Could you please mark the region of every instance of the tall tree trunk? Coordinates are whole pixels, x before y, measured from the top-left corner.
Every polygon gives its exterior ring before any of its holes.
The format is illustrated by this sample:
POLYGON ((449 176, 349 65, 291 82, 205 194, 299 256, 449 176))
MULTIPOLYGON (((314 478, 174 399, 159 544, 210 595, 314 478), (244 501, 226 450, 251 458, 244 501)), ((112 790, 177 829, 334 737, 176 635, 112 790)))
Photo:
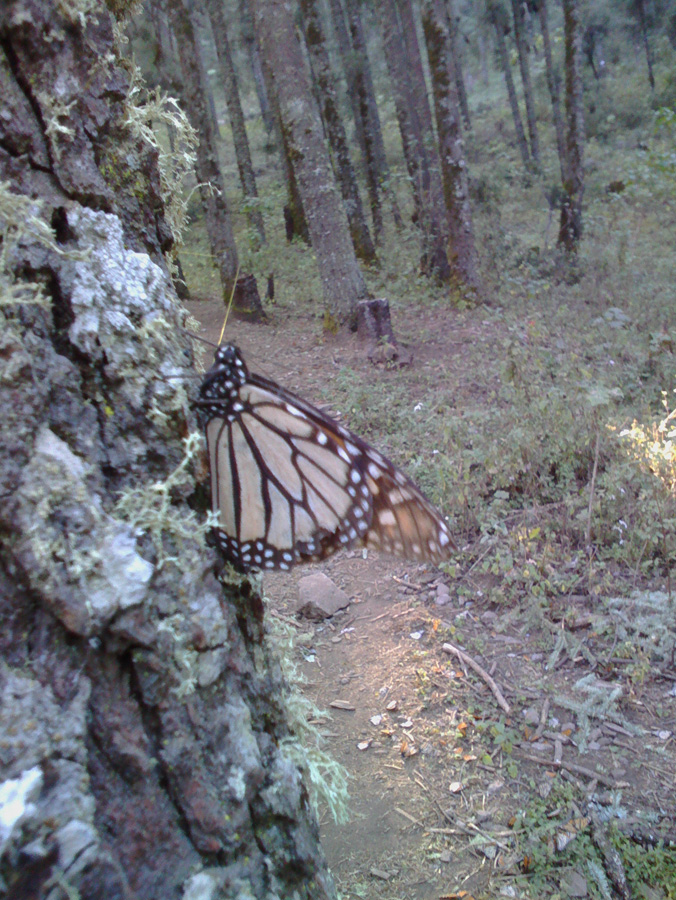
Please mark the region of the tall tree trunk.
POLYGON ((182 74, 182 92, 187 114, 199 137, 197 152, 196 170, 213 260, 219 272, 224 302, 230 297, 234 288, 238 264, 238 258, 232 226, 225 198, 225 189, 218 158, 218 140, 213 119, 208 108, 207 99, 207 77, 202 58, 202 49, 198 41, 193 19, 194 13, 191 0, 169 0, 168 7, 171 25, 177 42, 182 74))
POLYGON ((371 206, 374 239, 378 245, 382 240, 383 223, 381 196, 383 183, 387 175, 387 168, 381 126, 375 96, 358 0, 346 0, 347 17, 352 50, 353 82, 363 127, 367 184, 371 206))
MULTIPOLYGON (((441 283, 449 280, 451 271, 447 256, 448 230, 444 204, 439 162, 433 142, 432 120, 417 39, 409 33, 409 41, 405 44, 403 37, 405 26, 398 18, 396 0, 379 0, 379 11, 385 54, 393 90, 398 121, 405 158, 414 194, 414 219, 422 234, 422 248, 421 271, 425 274, 433 274, 441 283)), ((404 5, 410 10, 410 4, 402 4, 397 8, 401 15, 404 5)))
POLYGON ((272 134, 275 126, 273 113, 268 95, 263 63, 258 45, 255 39, 252 14, 250 8, 250 0, 239 0, 240 24, 242 42, 246 49, 251 66, 254 81, 254 85, 258 99, 264 126, 268 135, 272 134))
POLYGON ((217 51, 232 133, 238 169, 246 206, 246 213, 250 224, 257 234, 259 244, 263 245, 266 241, 263 219, 258 202, 258 194, 237 80, 230 47, 224 13, 223 0, 207 0, 207 6, 217 51))
POLYGON ((283 125, 279 101, 276 92, 272 73, 269 62, 261 52, 263 76, 266 88, 266 95, 272 122, 272 129, 280 155, 280 159, 287 196, 287 202, 283 208, 283 212, 287 241, 290 242, 297 237, 310 245, 310 236, 303 203, 295 171, 291 159, 292 149, 288 139, 288 135, 283 125))
POLYGON ((513 13, 514 31, 525 102, 527 123, 530 141, 531 155, 536 168, 540 168, 540 153, 533 93, 529 62, 529 47, 525 33, 524 10, 524 0, 511 0, 513 13))
POLYGON ((357 256, 369 264, 376 261, 376 252, 365 219, 355 173, 349 153, 346 134, 339 111, 337 91, 316 0, 299 0, 304 22, 305 38, 320 99, 320 109, 330 145, 334 154, 336 175, 346 209, 353 243, 357 256))
POLYGON ((355 132, 364 164, 366 169, 366 146, 364 134, 364 124, 362 119, 356 83, 356 69, 351 40, 347 26, 344 11, 341 0, 329 0, 329 5, 334 36, 338 49, 347 85, 347 97, 352 113, 355 128, 355 132))
POLYGON ((317 823, 289 748, 283 679, 264 633, 262 599, 246 579, 223 586, 213 575, 218 562, 189 503, 200 459, 191 436, 197 427, 184 387, 171 378, 191 361, 181 310, 172 293, 162 255, 172 244, 163 211, 156 151, 135 134, 126 69, 117 62, 112 21, 104 2, 75 6, 44 0, 5 0, 0 6, 0 188, 6 231, 3 241, 0 365, 0 785, 17 778, 33 787, 17 828, 2 828, 3 895, 16 898, 77 897, 81 900, 164 900, 182 897, 242 897, 335 900, 336 894, 319 844, 317 823), (7 284, 22 292, 22 306, 14 306, 7 284))
POLYGON ((489 77, 486 44, 487 38, 482 28, 482 23, 480 23, 477 35, 477 40, 482 80, 485 86, 488 86, 489 82, 489 77))
POLYGON ((281 116, 282 128, 290 150, 289 154, 303 202, 312 246, 317 258, 327 310, 338 323, 356 327, 357 302, 368 296, 351 241, 346 214, 339 195, 324 142, 320 117, 312 96, 311 86, 288 3, 284 0, 256 0, 252 4, 256 30, 271 71, 281 116))
POLYGON ((506 85, 511 110, 515 128, 517 143, 524 166, 528 169, 531 164, 528 147, 521 119, 516 92, 512 76, 506 44, 505 35, 509 32, 509 28, 504 10, 496 0, 488 0, 487 7, 490 18, 495 30, 497 50, 506 85))
POLYGON ((449 259, 457 286, 462 290, 474 294, 479 293, 481 288, 468 192, 468 182, 462 144, 458 105, 454 80, 448 66, 451 50, 446 11, 442 0, 423 0, 422 11, 424 32, 428 51, 441 160, 443 185, 450 232, 449 259))
POLYGON ((565 60, 565 101, 567 132, 566 137, 566 176, 563 184, 565 195, 562 204, 558 242, 568 253, 576 251, 582 232, 582 205, 584 189, 583 155, 584 141, 584 122, 581 65, 581 43, 582 39, 579 0, 563 0, 565 60))
POLYGON ((636 6, 636 10, 638 15, 642 38, 645 53, 651 92, 654 93, 655 89, 655 81, 654 77, 652 51, 648 38, 645 5, 644 0, 635 0, 636 6))
POLYGON ((448 24, 451 43, 452 65, 459 105, 462 116, 466 129, 471 133, 471 120, 468 100, 463 73, 463 56, 459 37, 458 20, 455 11, 454 0, 447 0, 447 6, 448 24))
POLYGON ((552 112, 562 179, 565 178, 565 136, 560 107, 558 82, 553 62, 547 12, 547 0, 536 0, 543 42, 545 59, 546 77, 552 105, 552 112))

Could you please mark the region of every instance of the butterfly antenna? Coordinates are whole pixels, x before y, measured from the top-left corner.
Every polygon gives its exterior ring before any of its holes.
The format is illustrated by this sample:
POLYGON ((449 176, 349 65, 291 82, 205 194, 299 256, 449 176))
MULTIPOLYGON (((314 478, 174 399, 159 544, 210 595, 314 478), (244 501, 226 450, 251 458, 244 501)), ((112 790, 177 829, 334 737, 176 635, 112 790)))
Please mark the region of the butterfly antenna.
POLYGON ((239 261, 238 264, 229 301, 226 311, 225 317, 218 343, 219 348, 221 346, 223 339, 228 319, 233 302, 240 269, 239 261))
POLYGON ((186 330, 185 333, 191 338, 199 341, 213 348, 218 349, 219 345, 199 335, 192 332, 186 330))

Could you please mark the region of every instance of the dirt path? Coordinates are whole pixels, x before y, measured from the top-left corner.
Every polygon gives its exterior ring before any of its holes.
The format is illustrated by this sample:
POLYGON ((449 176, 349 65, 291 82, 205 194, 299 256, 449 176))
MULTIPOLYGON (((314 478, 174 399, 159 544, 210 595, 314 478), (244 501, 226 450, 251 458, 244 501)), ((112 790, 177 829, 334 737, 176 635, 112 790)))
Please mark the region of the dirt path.
MULTIPOLYGON (((294 619, 298 580, 315 569, 326 573, 352 600, 348 610, 322 623, 298 621, 299 655, 309 697, 332 714, 323 724, 329 750, 350 773, 351 817, 348 825, 337 825, 324 813, 321 831, 326 852, 344 900, 434 900, 453 897, 534 896, 579 896, 586 870, 574 859, 557 861, 567 843, 590 841, 591 818, 621 807, 623 820, 642 828, 641 814, 650 812, 654 826, 674 827, 676 808, 676 680, 647 678, 639 688, 627 682, 619 665, 601 667, 596 660, 609 658, 610 642, 595 632, 598 611, 589 597, 567 597, 558 621, 539 619, 527 611, 492 609, 482 603, 481 578, 471 599, 458 599, 456 584, 437 570, 352 551, 320 565, 265 575, 265 589, 279 613, 294 619), (460 647, 496 681, 511 711, 502 710, 484 678, 443 649, 448 642, 460 647), (538 854, 551 856, 553 876, 550 887, 528 894, 524 883, 538 854), (558 635, 565 633, 574 637, 554 656, 558 635), (613 687, 622 685, 621 705, 613 701, 613 687), (446 580, 450 589, 445 598, 438 586, 446 580), (352 709, 330 707, 337 700, 352 709)), ((262 326, 234 323, 227 338, 239 344, 251 369, 260 371, 315 402, 340 365, 348 365, 368 379, 368 366, 358 345, 322 343, 308 322, 285 319, 283 324, 262 326)), ((443 361, 445 377, 463 380, 466 366, 457 349, 458 329, 439 327, 439 311, 428 321, 416 312, 400 333, 434 335, 417 349, 412 378, 443 361)), ((190 307, 206 327, 205 335, 216 340, 221 326, 222 305, 201 303, 190 307)))

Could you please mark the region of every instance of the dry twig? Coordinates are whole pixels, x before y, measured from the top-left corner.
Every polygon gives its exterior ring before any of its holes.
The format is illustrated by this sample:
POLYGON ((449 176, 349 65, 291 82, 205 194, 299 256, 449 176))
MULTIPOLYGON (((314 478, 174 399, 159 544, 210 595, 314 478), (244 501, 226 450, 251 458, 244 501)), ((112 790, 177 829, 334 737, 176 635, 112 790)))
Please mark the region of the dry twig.
POLYGON ((499 705, 505 713, 509 713, 511 708, 505 699, 493 678, 471 657, 463 651, 449 643, 444 643, 441 649, 450 654, 454 654, 463 662, 474 670, 485 682, 495 697, 499 705))

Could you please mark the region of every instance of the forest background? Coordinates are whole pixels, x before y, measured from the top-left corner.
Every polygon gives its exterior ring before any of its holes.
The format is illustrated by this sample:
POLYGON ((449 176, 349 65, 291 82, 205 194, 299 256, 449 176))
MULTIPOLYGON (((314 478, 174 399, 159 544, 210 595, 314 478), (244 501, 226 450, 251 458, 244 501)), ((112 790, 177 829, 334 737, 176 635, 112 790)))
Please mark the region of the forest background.
MULTIPOLYGON (((416 840, 401 840, 397 855, 377 843, 371 787, 384 773, 366 752, 355 762, 353 731, 336 753, 351 772, 356 841, 323 818, 324 838, 339 888, 345 897, 519 896, 676 897, 674 848, 675 636, 671 572, 676 552, 676 464, 673 441, 676 10, 665 0, 613 2, 298 2, 271 0, 108 4, 120 19, 112 33, 97 25, 98 3, 14 1, 2 12, 3 74, 31 98, 47 150, 34 171, 52 172, 71 202, 121 214, 127 240, 171 273, 175 287, 212 338, 233 289, 237 317, 228 328, 254 367, 329 408, 408 471, 448 517, 462 552, 442 574, 454 605, 439 604, 441 580, 423 569, 396 568, 403 610, 387 615, 389 638, 400 648, 397 615, 425 641, 396 657, 370 649, 380 666, 364 687, 371 697, 386 678, 416 698, 417 740, 404 720, 366 742, 407 777, 395 790, 401 799, 417 784, 429 808, 407 812, 416 840), (81 165, 76 89, 28 77, 37 52, 82 46, 63 66, 84 96, 95 80, 74 75, 121 55, 127 72, 100 96, 121 106, 112 131, 102 105, 88 109, 93 169, 81 165), (512 715, 499 713, 481 681, 447 668, 444 639, 507 669, 512 715), (159 160, 159 184, 127 147, 130 130, 159 160), (523 645, 519 666, 506 660, 501 648, 511 640, 523 645)), ((144 320, 146 349, 133 365, 120 353, 87 338, 71 295, 78 258, 54 260, 71 241, 86 255, 87 217, 72 218, 41 180, 22 182, 11 165, 27 151, 3 126, 2 167, 32 197, 45 197, 56 245, 21 228, 14 203, 4 205, 3 262, 20 281, 38 274, 56 312, 17 311, 14 284, 7 292, 6 363, 18 334, 50 347, 82 374, 84 422, 95 407, 106 453, 92 457, 105 510, 134 524, 161 598, 146 622, 126 611, 102 614, 62 593, 52 574, 64 564, 69 587, 90 577, 82 547, 45 540, 41 523, 85 535, 99 527, 48 513, 7 462, 12 499, 3 515, 3 604, 12 609, 3 638, 3 691, 26 708, 40 697, 17 670, 29 667, 70 711, 61 729, 86 742, 67 760, 87 770, 97 806, 77 815, 93 824, 77 867, 58 838, 59 871, 41 820, 43 846, 2 857, 8 896, 77 888, 83 897, 105 896, 112 883, 150 899, 183 884, 187 896, 281 896, 334 897, 307 807, 286 747, 288 710, 269 700, 282 683, 275 662, 258 672, 253 661, 263 640, 256 589, 238 586, 239 605, 226 608, 228 654, 206 625, 184 627, 162 544, 182 545, 181 527, 138 516, 141 470, 156 481, 172 515, 188 495, 178 446, 188 414, 115 417, 120 405, 142 415, 136 376, 166 351, 160 327, 144 320), (157 842, 163 813, 173 823, 154 872, 139 847, 157 842), (199 658, 198 688, 221 688, 184 703, 199 658), (205 859, 229 874, 190 875, 205 859), (235 735, 252 730, 260 758, 235 735), (241 760, 242 796, 227 759, 241 760), (140 783, 157 818, 145 820, 140 783), (211 717, 220 735, 197 733, 211 717)), ((182 596, 218 595, 195 548, 180 567, 182 596)), ((91 449, 67 424, 73 413, 41 400, 53 432, 85 458, 91 449)), ((31 466, 62 464, 76 481, 82 474, 64 449, 42 431, 31 466)), ((328 639, 317 630, 284 652, 317 681, 306 647, 328 639)), ((324 668, 337 679, 364 654, 344 636, 342 664, 324 668)), ((341 784, 316 770, 328 806, 338 810, 341 784)), ((366 597, 377 560, 351 584, 351 595, 366 597)), ((273 579, 267 589, 284 617, 288 589, 273 579)), ((6 747, 7 778, 23 770, 6 747)), ((44 791, 66 777, 57 765, 44 791)), ((8 413, 6 451, 15 446, 8 413)), ((325 681, 315 698, 332 697, 325 681)))
MULTIPOLYGON (((602 655, 607 672, 640 693, 673 656, 674 627, 670 571, 674 557, 676 466, 673 447, 673 267, 676 10, 668 2, 511 3, 303 2, 292 9, 274 3, 195 6, 191 31, 206 98, 202 114, 216 119, 217 151, 240 270, 266 288, 265 310, 276 337, 240 331, 259 367, 341 412, 353 427, 407 468, 455 525, 463 551, 451 572, 458 597, 524 618, 555 658, 582 652, 565 630, 592 613, 595 631, 613 636, 602 655), (370 354, 387 369, 376 377, 334 345, 336 329, 359 319, 370 354), (329 152, 320 181, 313 182, 297 160, 319 153, 308 145, 313 115, 316 140, 329 152), (394 325, 364 322, 363 306, 368 297, 386 298, 394 325), (283 355, 300 347, 299 330, 327 351, 290 367, 283 355), (343 198, 341 211, 315 207, 322 178, 343 198), (642 623, 618 630, 605 613, 616 603, 642 623), (423 375, 396 368, 412 357, 428 365, 423 375), (320 246, 312 226, 337 238, 334 248, 320 246), (359 275, 347 264, 355 255, 361 262, 359 275)), ((146 78, 177 94, 180 42, 155 4, 129 30, 146 78)), ((208 265, 214 236, 194 194, 187 243, 179 252, 185 281, 194 300, 228 294, 235 274, 208 265)), ((673 723, 673 704, 660 706, 666 722, 673 723)), ((492 737, 504 747, 504 722, 492 737)))

